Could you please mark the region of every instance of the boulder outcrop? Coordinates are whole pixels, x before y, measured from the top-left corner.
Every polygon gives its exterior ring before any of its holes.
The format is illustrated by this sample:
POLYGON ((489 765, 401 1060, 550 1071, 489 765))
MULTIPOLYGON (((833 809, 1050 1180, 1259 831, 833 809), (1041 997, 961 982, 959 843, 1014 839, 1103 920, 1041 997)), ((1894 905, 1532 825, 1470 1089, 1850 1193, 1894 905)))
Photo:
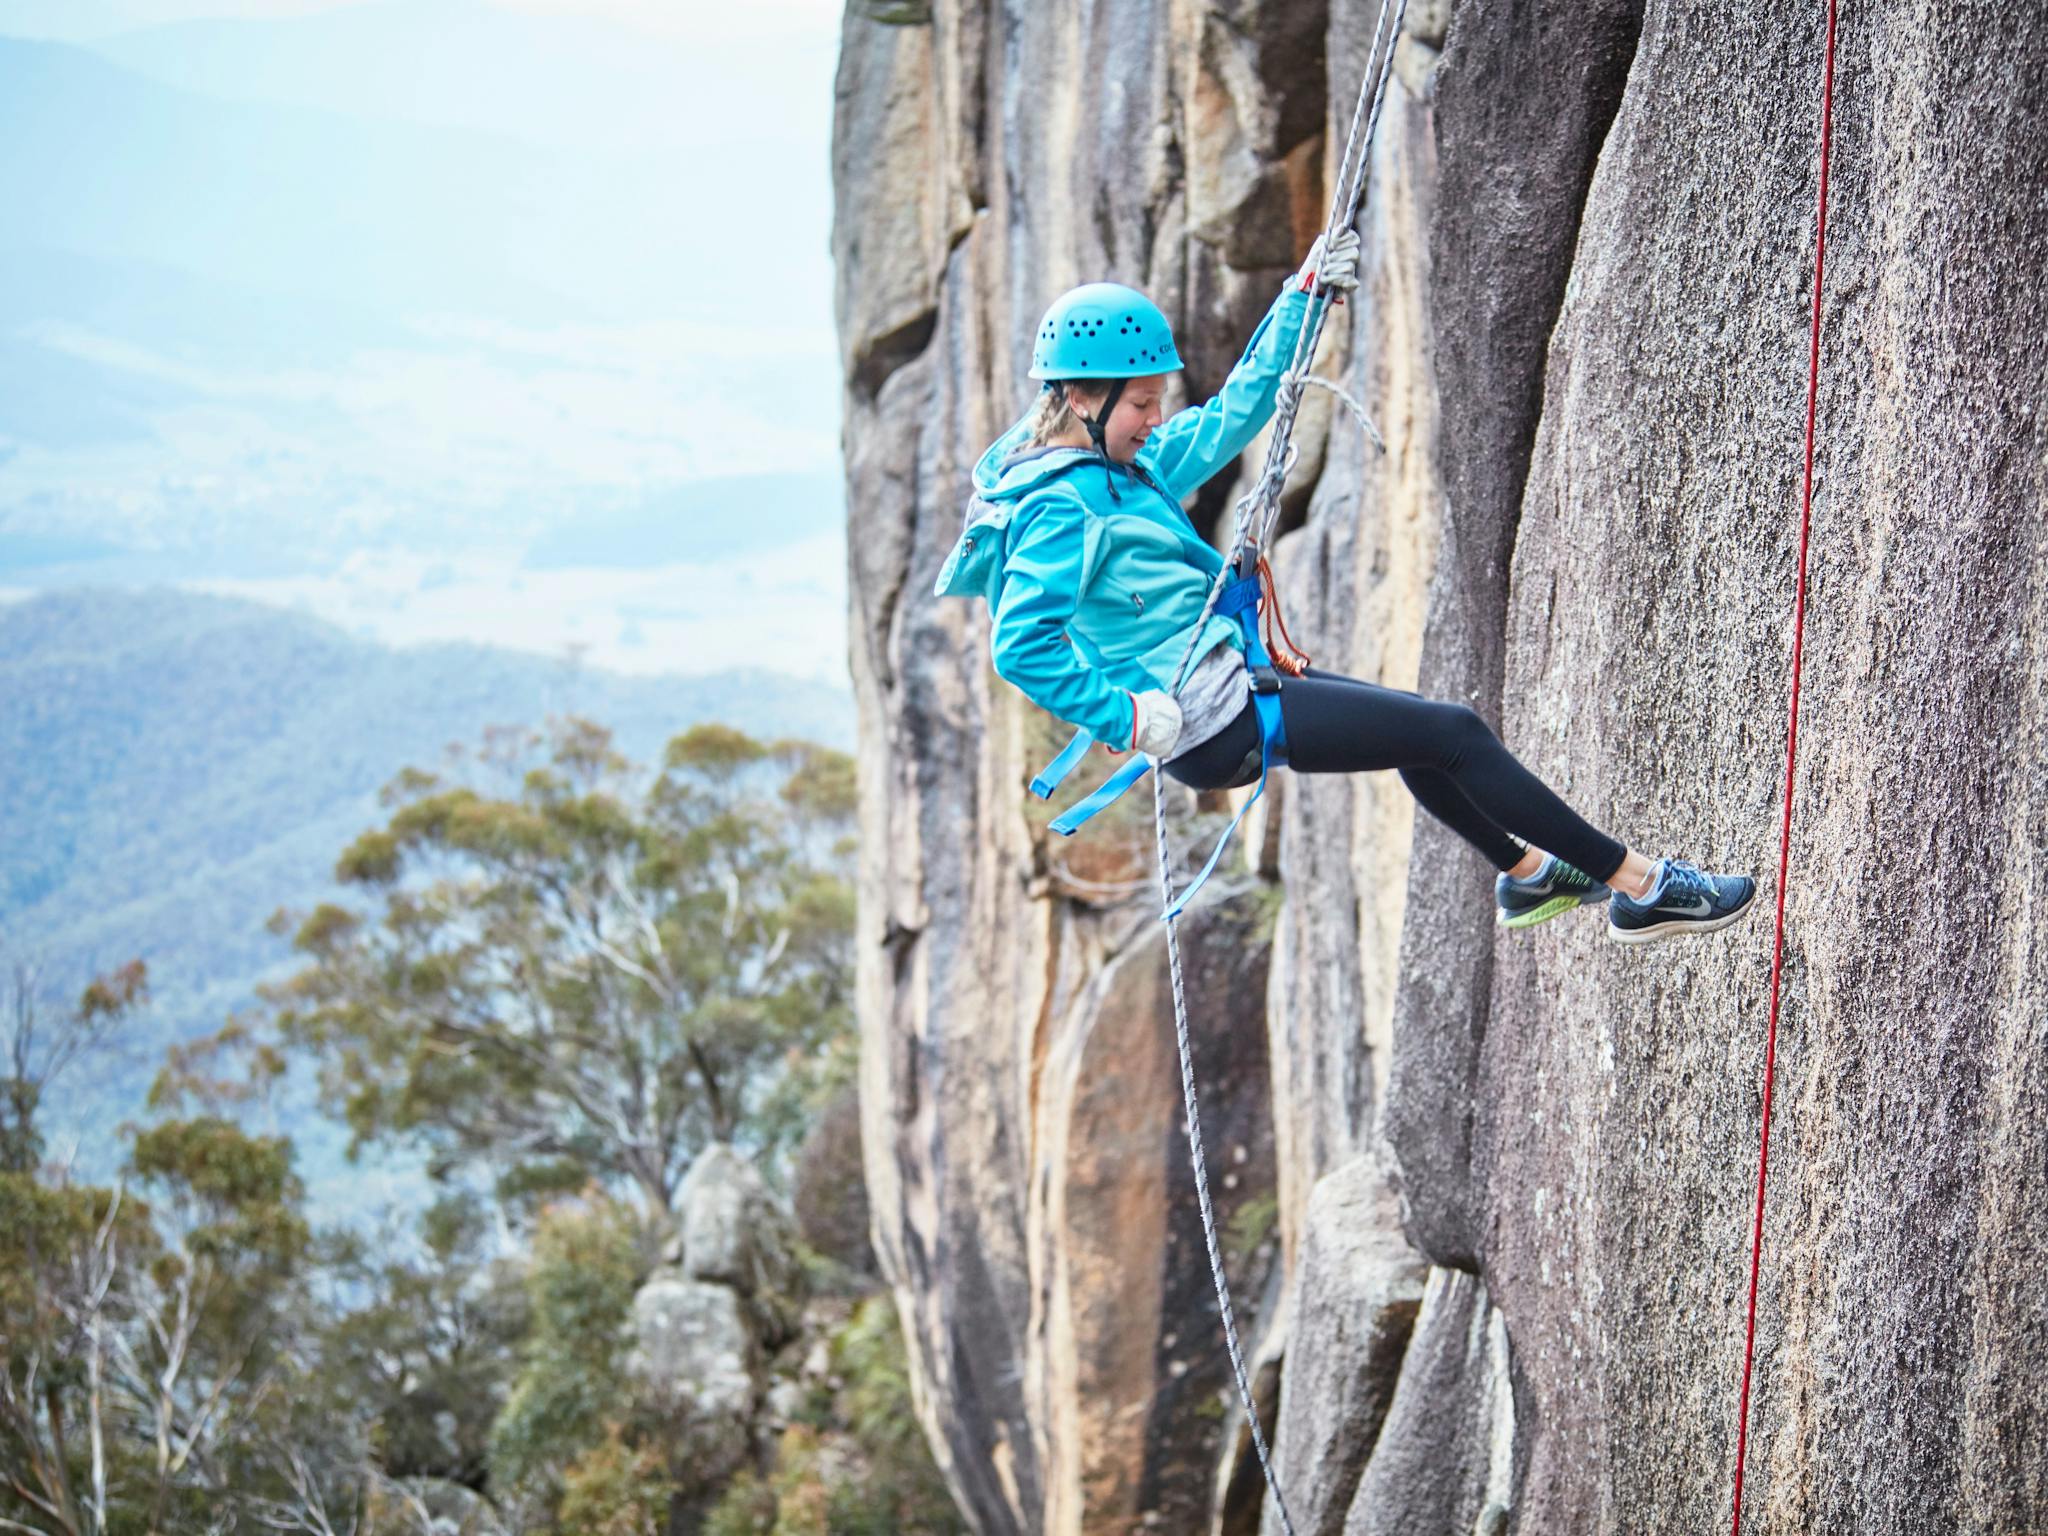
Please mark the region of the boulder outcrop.
POLYGON ((674 1430, 677 1464, 686 1474, 678 1495, 679 1528, 693 1530, 732 1476, 758 1459, 757 1427, 770 1355, 794 1337, 803 1292, 789 1218, 752 1165, 729 1146, 718 1142, 697 1155, 676 1194, 677 1231, 663 1256, 663 1266, 634 1294, 627 1368, 636 1402, 666 1419, 674 1430))

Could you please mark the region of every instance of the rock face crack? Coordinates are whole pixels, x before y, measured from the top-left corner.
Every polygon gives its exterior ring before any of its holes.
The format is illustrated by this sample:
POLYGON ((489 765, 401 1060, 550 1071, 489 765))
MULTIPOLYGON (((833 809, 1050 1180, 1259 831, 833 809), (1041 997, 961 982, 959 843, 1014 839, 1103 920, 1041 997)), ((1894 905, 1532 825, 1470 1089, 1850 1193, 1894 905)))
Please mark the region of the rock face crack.
POLYGON ((854 355, 849 375, 849 384, 854 391, 870 400, 879 394, 884 384, 899 370, 923 354, 930 343, 937 324, 937 310, 935 306, 921 311, 866 340, 854 355))
MULTIPOLYGON (((1552 0, 1497 6, 1468 2, 1455 6, 1435 84, 1439 201, 1429 237, 1444 516, 1417 691, 1470 704, 1499 728, 1506 645, 1508 574, 1541 407, 1549 337, 1562 304, 1583 210, 1599 153, 1622 97, 1642 17, 1640 0, 1589 6, 1552 0)), ((1465 894, 1493 876, 1478 855, 1437 822, 1418 820, 1404 931, 1389 1094, 1383 1123, 1411 1237, 1434 1262, 1477 1272, 1480 1254, 1471 1170, 1475 1080, 1492 1003, 1494 934, 1491 911, 1465 894)))

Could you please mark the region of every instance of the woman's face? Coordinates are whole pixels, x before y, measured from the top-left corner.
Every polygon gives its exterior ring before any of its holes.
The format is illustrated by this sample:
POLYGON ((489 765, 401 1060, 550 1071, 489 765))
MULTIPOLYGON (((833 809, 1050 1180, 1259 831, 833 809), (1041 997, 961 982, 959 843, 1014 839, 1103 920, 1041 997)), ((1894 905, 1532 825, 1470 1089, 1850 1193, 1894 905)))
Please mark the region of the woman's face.
MULTIPOLYGON (((1162 399, 1168 375, 1161 373, 1129 379, 1104 426, 1104 446, 1110 458, 1120 463, 1130 464, 1143 448, 1151 433, 1163 420, 1162 399)), ((1105 390, 1091 397, 1077 392, 1076 402, 1092 415, 1099 409, 1105 390)))

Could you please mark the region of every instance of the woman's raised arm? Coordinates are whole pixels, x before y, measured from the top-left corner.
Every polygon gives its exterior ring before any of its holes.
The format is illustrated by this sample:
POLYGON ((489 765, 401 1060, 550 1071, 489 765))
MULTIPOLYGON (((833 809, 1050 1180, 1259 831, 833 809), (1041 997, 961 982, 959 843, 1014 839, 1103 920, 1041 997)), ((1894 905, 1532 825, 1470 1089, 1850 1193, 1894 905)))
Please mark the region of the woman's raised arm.
POLYGON ((1175 499, 1184 498, 1236 459, 1270 419, 1275 408, 1280 380, 1290 363, 1312 299, 1291 281, 1255 330, 1244 353, 1216 395, 1206 403, 1181 410, 1155 430, 1142 455, 1149 467, 1175 499))

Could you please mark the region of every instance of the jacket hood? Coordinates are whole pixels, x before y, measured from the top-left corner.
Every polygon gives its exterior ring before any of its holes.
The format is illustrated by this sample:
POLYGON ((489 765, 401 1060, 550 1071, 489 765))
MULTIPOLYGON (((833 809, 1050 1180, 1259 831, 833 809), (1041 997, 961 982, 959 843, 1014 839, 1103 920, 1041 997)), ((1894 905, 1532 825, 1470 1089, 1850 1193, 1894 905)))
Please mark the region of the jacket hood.
POLYGON ((989 446, 973 470, 974 492, 966 503, 961 537, 945 563, 935 584, 936 595, 981 595, 993 610, 1002 589, 1002 555, 1009 526, 1025 496, 1081 465, 1101 463, 1093 449, 1029 446, 1028 414, 989 446))
MULTIPOLYGON (((1030 411, 986 449, 971 474, 974 488, 964 511, 961 536, 935 583, 936 596, 981 594, 993 610, 1002 589, 1002 552, 1010 525, 1026 496, 1083 468, 1113 480, 1121 475, 1128 486, 1146 485, 1173 504, 1142 455, 1133 464, 1112 464, 1096 449, 1059 446, 1030 447, 1030 411)), ((1190 527, 1185 530, 1198 547, 1189 554, 1192 562, 1200 564, 1200 550, 1208 549, 1190 527)), ((1078 488, 1068 493, 1087 506, 1088 493, 1078 488)))
POLYGON ((988 501, 1011 501, 1031 491, 1049 479, 1074 467, 1077 462, 1100 462, 1100 456, 1092 449, 1029 446, 1029 412, 989 446, 977 463, 972 476, 977 496, 988 501))

